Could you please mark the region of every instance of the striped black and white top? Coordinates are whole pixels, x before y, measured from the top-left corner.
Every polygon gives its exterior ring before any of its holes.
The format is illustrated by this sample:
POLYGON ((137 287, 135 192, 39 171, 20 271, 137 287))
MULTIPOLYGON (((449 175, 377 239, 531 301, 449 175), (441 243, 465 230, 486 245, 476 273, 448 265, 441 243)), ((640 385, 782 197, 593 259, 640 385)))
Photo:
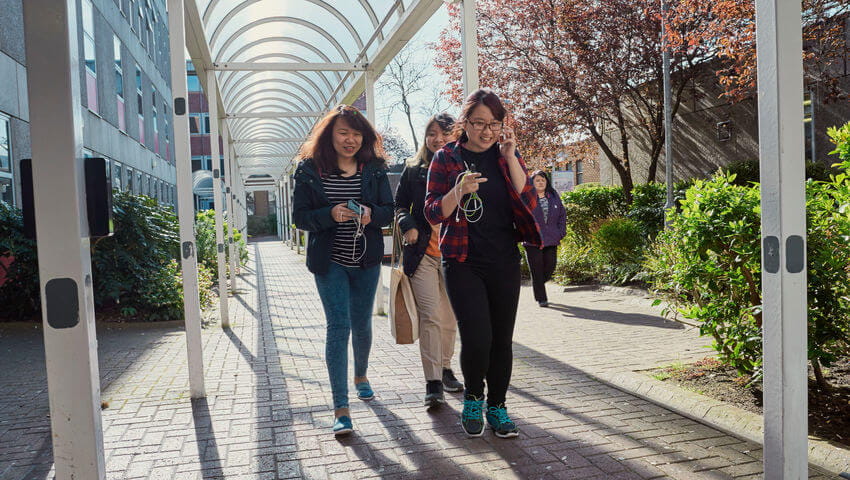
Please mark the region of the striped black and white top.
MULTIPOLYGON (((354 238, 358 227, 354 219, 343 223, 338 223, 331 254, 332 261, 343 266, 352 267, 357 267, 363 254, 364 244, 364 237, 354 238)), ((331 174, 322 179, 324 190, 332 206, 342 203, 347 203, 350 199, 361 203, 361 174, 359 171, 352 176, 344 177, 337 174, 331 174)))

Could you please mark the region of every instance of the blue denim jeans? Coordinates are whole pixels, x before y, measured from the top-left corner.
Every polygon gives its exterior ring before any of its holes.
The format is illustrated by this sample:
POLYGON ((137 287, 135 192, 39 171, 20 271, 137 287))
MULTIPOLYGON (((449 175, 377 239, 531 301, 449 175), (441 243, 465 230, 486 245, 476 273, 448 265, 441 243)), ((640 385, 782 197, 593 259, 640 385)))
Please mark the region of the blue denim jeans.
POLYGON ((323 305, 327 323, 326 347, 325 352, 333 399, 335 409, 348 407, 348 353, 349 333, 351 333, 354 362, 354 376, 366 376, 372 340, 372 314, 380 267, 376 266, 364 269, 357 267, 347 267, 331 262, 328 271, 324 274, 316 274, 315 279, 319 295, 323 305))

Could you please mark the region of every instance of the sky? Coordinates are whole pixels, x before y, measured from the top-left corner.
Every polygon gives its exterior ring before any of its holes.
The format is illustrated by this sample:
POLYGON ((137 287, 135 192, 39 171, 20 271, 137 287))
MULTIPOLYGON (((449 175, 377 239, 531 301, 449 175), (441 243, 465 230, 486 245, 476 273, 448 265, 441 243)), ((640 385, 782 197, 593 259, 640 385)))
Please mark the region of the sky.
MULTIPOLYGON (((378 93, 376 97, 376 126, 380 131, 393 126, 412 148, 414 144, 406 117, 399 111, 394 112, 388 124, 386 120, 387 106, 392 103, 392 99, 378 93)), ((415 45, 424 45, 428 43, 437 41, 440 33, 448 24, 448 15, 444 4, 439 9, 411 41, 415 45)), ((414 109, 413 123, 421 144, 426 116, 416 112, 418 106, 424 104, 430 96, 430 92, 413 96, 411 103, 414 109)), ((434 51, 430 48, 418 48, 416 52, 416 61, 433 65, 434 51)), ((438 85, 444 85, 448 82, 442 72, 433 69, 431 81, 438 85)), ((456 114, 458 112, 449 109, 449 113, 456 114)))

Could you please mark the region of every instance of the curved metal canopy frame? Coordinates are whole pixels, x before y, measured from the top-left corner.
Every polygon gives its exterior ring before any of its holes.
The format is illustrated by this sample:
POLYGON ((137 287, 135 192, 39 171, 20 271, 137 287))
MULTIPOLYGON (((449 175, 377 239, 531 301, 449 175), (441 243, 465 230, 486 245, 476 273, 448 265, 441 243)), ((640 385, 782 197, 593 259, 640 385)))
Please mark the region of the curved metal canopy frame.
POLYGON ((205 42, 199 55, 189 49, 193 59, 203 59, 203 71, 216 70, 216 90, 220 118, 226 118, 231 151, 235 153, 236 165, 243 171, 238 177, 261 174, 279 175, 286 170, 321 113, 344 101, 350 102, 363 90, 364 70, 372 71, 373 78, 441 4, 441 0, 256 0, 186 0, 195 2, 194 17, 187 21, 197 23, 205 42))

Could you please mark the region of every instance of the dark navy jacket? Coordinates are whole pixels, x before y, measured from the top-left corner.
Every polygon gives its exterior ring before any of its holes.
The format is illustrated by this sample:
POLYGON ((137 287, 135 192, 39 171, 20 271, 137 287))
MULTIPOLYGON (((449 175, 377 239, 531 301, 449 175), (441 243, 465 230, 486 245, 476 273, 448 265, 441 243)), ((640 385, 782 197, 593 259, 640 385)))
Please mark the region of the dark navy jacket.
MULTIPOLYGON (((297 228, 310 232, 307 247, 307 266, 309 271, 315 274, 325 274, 329 268, 333 242, 338 224, 331 216, 332 206, 328 199, 316 166, 312 159, 305 159, 299 164, 294 175, 295 185, 293 196, 293 221, 297 228)), ((366 242, 366 250, 359 264, 364 268, 379 265, 384 253, 384 244, 381 228, 388 225, 393 220, 393 199, 387 176, 387 169, 376 162, 371 162, 362 167, 361 203, 370 207, 372 220, 364 229, 364 235, 366 242)))
POLYGON ((425 217, 424 212, 424 204, 428 165, 420 162, 415 165, 406 165, 402 173, 399 184, 396 191, 395 202, 397 218, 402 234, 414 228, 419 231, 417 244, 404 246, 403 267, 405 274, 410 276, 414 274, 426 252, 432 233, 432 227, 425 217))

